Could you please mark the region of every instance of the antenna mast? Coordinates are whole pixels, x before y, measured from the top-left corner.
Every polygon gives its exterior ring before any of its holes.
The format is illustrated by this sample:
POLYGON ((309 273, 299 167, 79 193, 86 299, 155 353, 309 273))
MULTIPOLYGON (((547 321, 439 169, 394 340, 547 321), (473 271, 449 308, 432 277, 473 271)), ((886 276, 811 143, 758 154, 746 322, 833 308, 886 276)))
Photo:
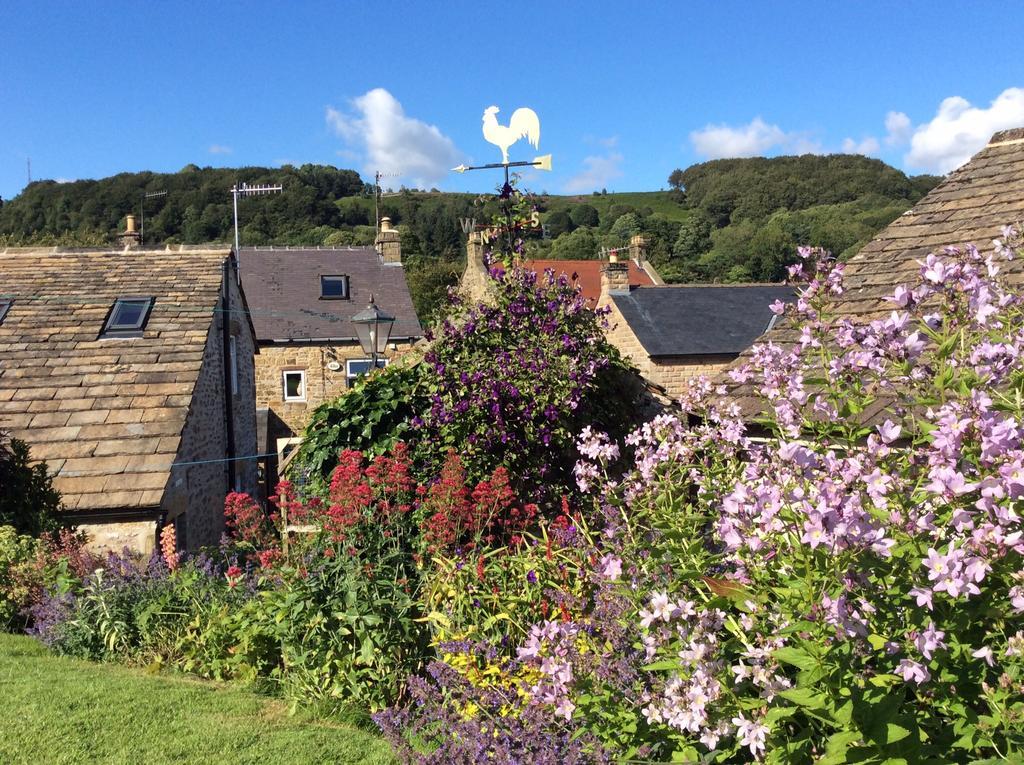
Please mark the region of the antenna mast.
POLYGON ((237 183, 229 190, 233 197, 234 225, 235 255, 237 258, 239 252, 240 246, 238 220, 238 198, 241 196, 259 196, 282 192, 284 188, 280 185, 263 185, 249 186, 243 182, 240 187, 237 183))
POLYGON ((140 209, 140 246, 144 244, 144 225, 145 219, 144 215, 146 199, 158 197, 167 195, 167 190, 155 192, 144 193, 141 200, 140 209))
POLYGON ((388 177, 399 177, 399 173, 383 173, 378 170, 375 174, 375 193, 375 225, 376 233, 380 234, 380 223, 379 202, 383 195, 382 196, 380 185, 380 179, 388 177))

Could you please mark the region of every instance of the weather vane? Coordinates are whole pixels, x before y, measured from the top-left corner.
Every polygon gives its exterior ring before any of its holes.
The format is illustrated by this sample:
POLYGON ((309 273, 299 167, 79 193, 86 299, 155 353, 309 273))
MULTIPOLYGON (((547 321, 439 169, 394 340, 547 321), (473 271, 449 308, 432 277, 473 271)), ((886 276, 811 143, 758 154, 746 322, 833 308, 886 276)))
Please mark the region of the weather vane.
POLYGON ((489 106, 483 112, 483 134, 485 139, 502 150, 502 162, 475 166, 461 164, 452 170, 461 174, 469 170, 504 168, 505 180, 500 196, 503 202, 507 224, 508 250, 510 254, 513 248, 513 225, 511 209, 509 202, 513 192, 510 182, 509 167, 533 167, 548 171, 552 170, 552 158, 550 154, 537 157, 531 161, 509 162, 508 148, 525 137, 534 148, 539 148, 540 134, 540 124, 538 116, 532 109, 524 107, 516 109, 512 114, 507 127, 498 123, 497 115, 500 109, 496 106, 489 106))
POLYGON ((463 164, 453 168, 454 172, 464 173, 470 170, 503 168, 505 172, 505 186, 503 196, 509 189, 509 168, 532 166, 542 170, 550 171, 552 167, 550 154, 538 157, 531 161, 509 162, 508 148, 525 137, 534 148, 539 148, 540 134, 540 124, 538 116, 532 109, 524 107, 514 110, 507 127, 498 123, 497 116, 499 109, 496 105, 485 108, 483 116, 483 133, 485 140, 501 148, 503 158, 501 163, 494 163, 477 166, 468 166, 463 164))

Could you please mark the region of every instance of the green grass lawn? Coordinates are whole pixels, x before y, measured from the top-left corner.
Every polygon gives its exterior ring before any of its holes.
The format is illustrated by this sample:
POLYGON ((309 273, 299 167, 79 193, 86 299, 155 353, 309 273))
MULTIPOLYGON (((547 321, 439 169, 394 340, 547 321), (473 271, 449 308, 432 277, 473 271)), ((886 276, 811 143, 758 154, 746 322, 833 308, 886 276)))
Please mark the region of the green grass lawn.
POLYGON ((0 763, 202 763, 206 765, 249 763, 394 763, 386 744, 370 733, 340 725, 308 721, 289 716, 284 704, 222 685, 177 676, 151 675, 142 670, 73 660, 51 655, 31 638, 0 634, 0 763))

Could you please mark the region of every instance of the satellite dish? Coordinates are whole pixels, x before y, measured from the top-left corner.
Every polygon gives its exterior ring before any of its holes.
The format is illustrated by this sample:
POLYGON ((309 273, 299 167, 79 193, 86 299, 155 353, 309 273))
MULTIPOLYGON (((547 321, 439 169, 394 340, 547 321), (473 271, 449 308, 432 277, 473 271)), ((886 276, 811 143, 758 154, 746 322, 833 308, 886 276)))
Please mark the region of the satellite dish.
POLYGON ((341 365, 337 360, 333 360, 328 362, 326 366, 331 371, 335 372, 341 370, 341 365))

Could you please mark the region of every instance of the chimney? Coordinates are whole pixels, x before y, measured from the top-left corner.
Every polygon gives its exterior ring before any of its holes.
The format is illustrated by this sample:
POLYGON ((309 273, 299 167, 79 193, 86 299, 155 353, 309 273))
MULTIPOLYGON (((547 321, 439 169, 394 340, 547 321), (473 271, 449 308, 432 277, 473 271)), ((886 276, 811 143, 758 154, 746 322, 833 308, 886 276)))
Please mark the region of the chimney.
POLYGON ((489 276, 485 261, 485 234, 481 231, 474 231, 469 234, 467 244, 467 264, 460 285, 460 290, 471 300, 475 302, 484 300, 489 292, 490 284, 489 276))
POLYGON ((391 219, 388 217, 382 217, 380 223, 380 229, 375 239, 375 246, 384 263, 401 263, 401 252, 400 235, 398 231, 391 226, 391 219))
POLYGON ((645 261, 647 244, 645 239, 642 235, 638 234, 631 237, 629 248, 630 258, 642 271, 645 261))
POLYGON ((629 292, 629 264, 618 261, 617 255, 611 253, 608 262, 601 268, 601 296, 598 302, 603 303, 610 294, 621 294, 629 292))
POLYGON ((126 229, 118 237, 118 242, 126 249, 133 249, 139 246, 141 235, 136 229, 135 224, 135 216, 129 213, 126 217, 126 229))

